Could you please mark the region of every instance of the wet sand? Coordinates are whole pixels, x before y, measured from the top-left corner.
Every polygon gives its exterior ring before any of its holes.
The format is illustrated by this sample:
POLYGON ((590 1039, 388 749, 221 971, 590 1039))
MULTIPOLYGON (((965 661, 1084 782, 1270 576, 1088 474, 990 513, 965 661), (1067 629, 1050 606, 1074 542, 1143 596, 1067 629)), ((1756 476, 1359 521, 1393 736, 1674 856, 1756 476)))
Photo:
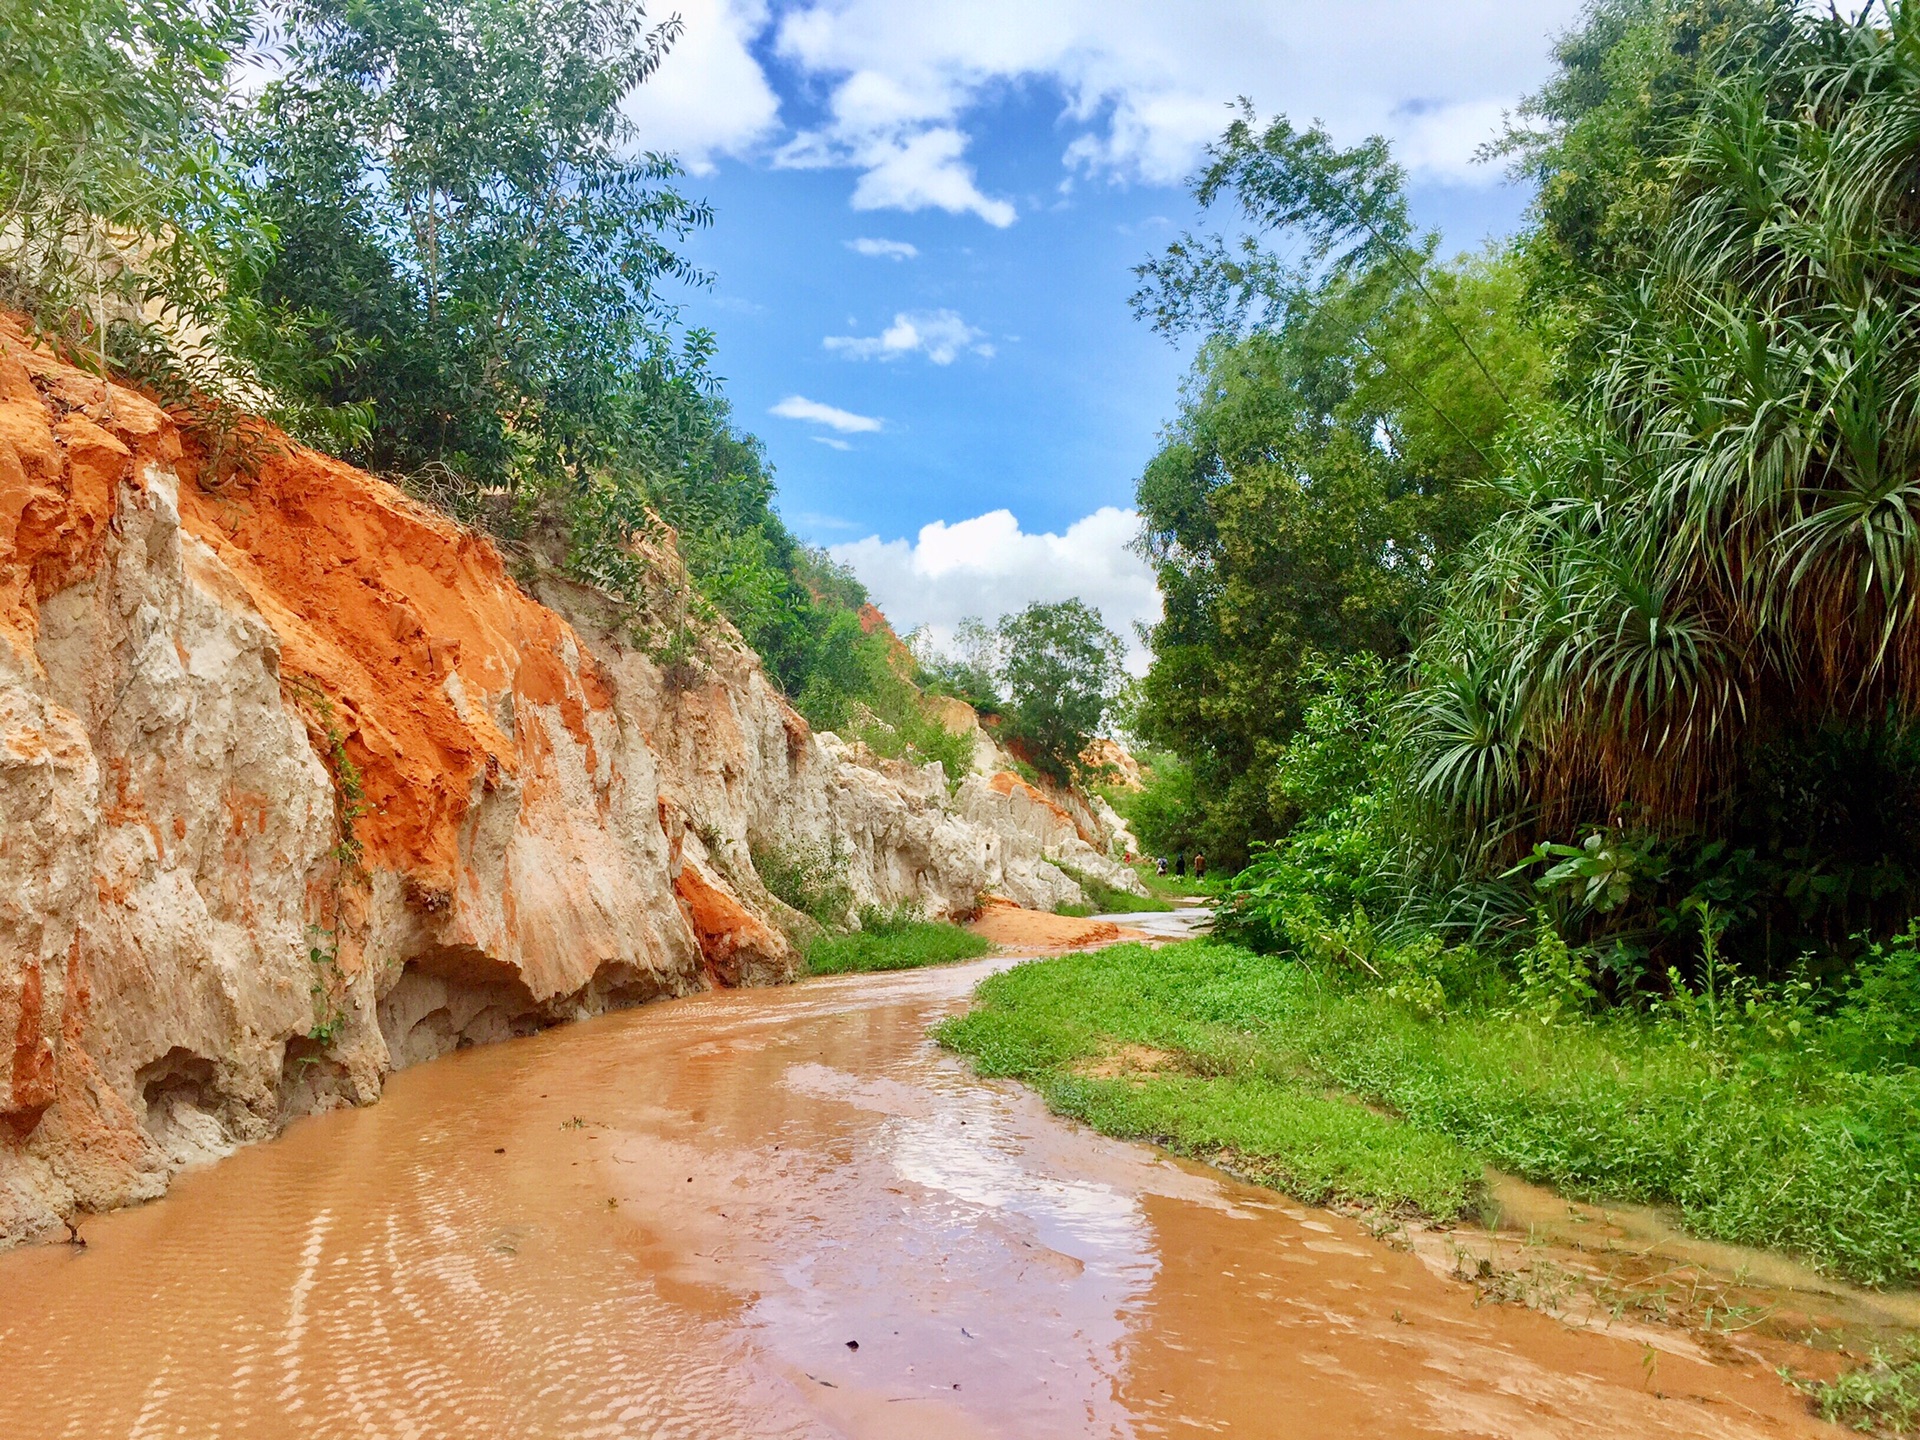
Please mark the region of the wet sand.
POLYGON ((380 1105, 298 1121, 282 1138, 181 1178, 164 1201, 86 1222, 87 1250, 43 1245, 0 1255, 0 1437, 55 1437, 780 1437, 1324 1436, 1707 1437, 1838 1435, 1753 1357, 1710 1357, 1675 1331, 1656 1348, 1641 1329, 1575 1329, 1523 1307, 1491 1304, 1344 1219, 1057 1121, 1018 1088, 984 1084, 925 1039, 926 1025, 957 1008, 991 963, 673 1001, 446 1058, 395 1077, 380 1105))

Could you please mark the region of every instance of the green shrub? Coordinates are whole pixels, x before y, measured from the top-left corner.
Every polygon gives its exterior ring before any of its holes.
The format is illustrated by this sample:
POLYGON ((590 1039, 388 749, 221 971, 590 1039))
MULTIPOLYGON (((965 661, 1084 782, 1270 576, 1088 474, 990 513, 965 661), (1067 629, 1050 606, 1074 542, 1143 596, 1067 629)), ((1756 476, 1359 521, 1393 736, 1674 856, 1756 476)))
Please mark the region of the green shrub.
POLYGON ((1574 953, 1544 913, 1539 916, 1534 943, 1517 956, 1518 989, 1522 1004, 1528 1012, 1547 1024, 1590 1011, 1597 997, 1586 958, 1574 953))
POLYGON ((1159 752, 1145 752, 1135 756, 1141 768, 1141 789, 1135 790, 1114 786, 1101 792, 1150 854, 1191 853, 1196 844, 1194 783, 1192 769, 1175 755, 1159 752))
POLYGON ((896 669, 897 653, 886 631, 864 632, 855 613, 840 610, 832 618, 812 671, 795 704, 811 725, 863 743, 883 758, 941 762, 950 794, 956 792, 972 768, 972 737, 946 729, 931 713, 927 699, 896 669))
POLYGON ((857 913, 858 928, 861 933, 877 936, 887 936, 907 933, 928 923, 923 907, 916 902, 903 902, 891 908, 869 905, 860 906, 857 913))
POLYGON ((1876 1351, 1870 1363, 1849 1371, 1830 1382, 1815 1383, 1806 1387, 1814 1397, 1821 1418, 1862 1433, 1908 1435, 1920 1424, 1920 1348, 1910 1342, 1901 1356, 1876 1351))
POLYGON ((768 890, 783 902, 828 929, 844 929, 853 908, 853 893, 847 880, 848 858, 835 837, 825 846, 799 841, 751 845, 753 866, 768 890))
POLYGON ((956 793, 972 769, 972 737, 949 730, 926 713, 919 696, 899 697, 892 721, 850 727, 853 735, 867 743, 877 753, 890 758, 907 758, 923 762, 936 761, 941 764, 949 795, 956 793))
MULTIPOLYGON (((1141 896, 1111 885, 1097 877, 1058 861, 1052 861, 1054 865, 1078 885, 1089 903, 1084 909, 1085 914, 1152 913, 1172 911, 1176 907, 1169 902, 1150 895, 1141 896)), ((1068 906, 1060 909, 1057 913, 1070 914, 1084 907, 1068 906)))
POLYGON ((1852 1068, 1865 1069, 1882 1066, 1920 1067, 1920 921, 1915 921, 1897 938, 1871 947, 1849 982, 1833 1018, 1828 1042, 1836 1055, 1852 1068))

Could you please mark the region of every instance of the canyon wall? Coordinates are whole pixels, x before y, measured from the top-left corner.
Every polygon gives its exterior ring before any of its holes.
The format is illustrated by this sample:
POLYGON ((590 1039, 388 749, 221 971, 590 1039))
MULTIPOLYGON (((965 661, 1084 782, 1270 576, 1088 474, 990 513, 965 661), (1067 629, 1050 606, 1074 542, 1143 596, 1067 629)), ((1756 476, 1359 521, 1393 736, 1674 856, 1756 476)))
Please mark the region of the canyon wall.
POLYGON ((987 892, 1045 908, 1080 895, 1054 859, 1131 887, 1133 877, 1105 859, 1109 830, 1008 773, 971 774, 952 795, 939 767, 890 762, 806 726, 723 622, 691 665, 663 674, 608 599, 525 560, 517 583, 492 543, 360 472, 261 432, 242 478, 203 484, 201 459, 170 418, 140 395, 53 361, 0 323, 0 1244, 66 1218, 158 1195, 178 1167, 269 1135, 293 1115, 377 1098, 386 1073, 455 1048, 666 995, 792 978, 801 923, 758 879, 755 851, 806 849, 838 857, 857 904, 919 903, 934 917, 964 914, 987 892))

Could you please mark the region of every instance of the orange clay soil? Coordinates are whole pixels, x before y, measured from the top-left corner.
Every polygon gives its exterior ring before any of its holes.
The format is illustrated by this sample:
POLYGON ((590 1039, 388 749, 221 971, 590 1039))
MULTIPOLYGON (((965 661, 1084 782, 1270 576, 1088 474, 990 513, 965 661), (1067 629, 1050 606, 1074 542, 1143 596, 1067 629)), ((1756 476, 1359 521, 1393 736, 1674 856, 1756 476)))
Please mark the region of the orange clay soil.
POLYGON ((0 638, 32 667, 40 601, 90 574, 100 561, 121 480, 141 476, 150 465, 173 465, 181 460, 182 446, 175 426, 156 406, 139 395, 106 384, 25 347, 17 327, 0 314, 0 638))
POLYGON ((1026 952, 1056 952, 1152 938, 1142 931, 1121 927, 1108 921, 1068 917, 1027 909, 999 897, 987 897, 977 917, 965 927, 1005 949, 1026 952))
MULTIPOLYGON (((596 768, 585 714, 611 708, 611 693, 568 626, 513 585, 493 544, 346 464, 291 447, 262 464, 256 481, 216 496, 183 485, 180 508, 187 528, 221 554, 280 636, 287 687, 297 701, 303 686, 316 687, 333 706, 320 725, 338 731, 363 780, 367 813, 358 830, 370 860, 404 873, 424 890, 446 890, 454 879, 458 831, 478 774, 489 785, 503 772, 531 781, 546 767, 517 745, 509 699, 556 707, 570 737, 586 748, 588 772, 596 768)), ((523 734, 537 745, 541 729, 527 726, 523 734)))
MULTIPOLYGON (((554 707, 595 768, 586 713, 611 707, 609 690, 567 624, 516 588, 492 542, 413 501, 390 485, 257 426, 250 437, 261 454, 255 475, 203 488, 194 447, 171 418, 141 395, 63 365, 25 342, 17 322, 0 318, 0 638, 31 658, 39 600, 86 576, 97 565, 122 482, 144 489, 154 468, 176 467, 183 526, 220 556, 282 641, 282 689, 305 717, 320 752, 337 771, 337 747, 360 773, 366 812, 356 827, 369 864, 395 871, 428 902, 453 886, 460 826, 478 782, 491 787, 503 773, 537 785, 548 757, 525 753, 513 732, 513 700, 554 707)), ((538 726, 523 728, 529 746, 545 746, 538 726)))

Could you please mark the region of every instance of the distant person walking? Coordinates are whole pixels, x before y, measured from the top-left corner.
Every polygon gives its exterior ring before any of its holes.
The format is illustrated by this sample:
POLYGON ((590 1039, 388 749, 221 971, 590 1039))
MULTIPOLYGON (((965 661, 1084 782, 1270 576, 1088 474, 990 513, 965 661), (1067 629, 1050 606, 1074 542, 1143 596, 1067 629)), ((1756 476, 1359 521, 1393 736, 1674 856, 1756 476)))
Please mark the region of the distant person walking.
POLYGON ((1204 855, 1197 852, 1193 859, 1193 875, 1196 880, 1203 879, 1205 871, 1205 862, 1204 855))
POLYGON ((1184 878, 1186 874, 1186 860, 1183 852, 1177 852, 1175 859, 1175 872, 1176 876, 1184 878))
POLYGON ((1156 870, 1157 876, 1163 878, 1167 876, 1168 872, 1168 864, 1167 859, 1163 856, 1159 856, 1156 862, 1156 870))

